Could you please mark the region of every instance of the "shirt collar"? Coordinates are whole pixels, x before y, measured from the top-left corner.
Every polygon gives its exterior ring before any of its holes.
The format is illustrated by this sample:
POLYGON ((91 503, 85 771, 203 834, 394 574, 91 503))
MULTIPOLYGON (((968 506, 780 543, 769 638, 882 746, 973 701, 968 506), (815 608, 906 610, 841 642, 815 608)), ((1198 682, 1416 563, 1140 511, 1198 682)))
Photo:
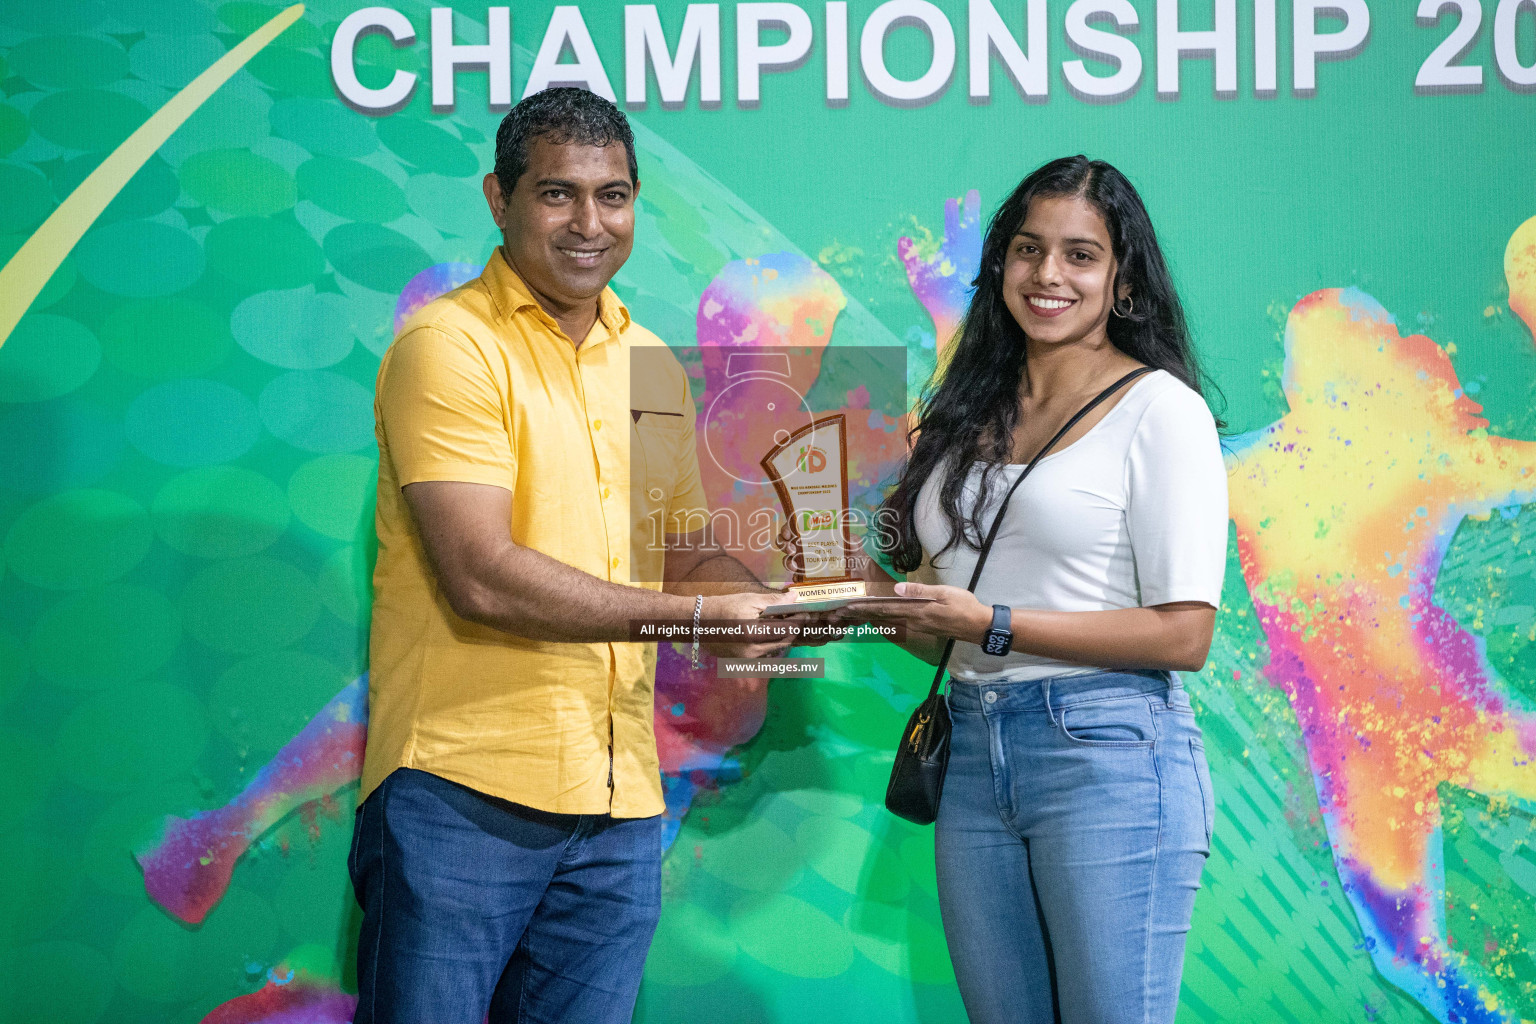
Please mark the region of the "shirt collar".
MULTIPOLYGON (((509 264, 499 245, 488 262, 480 278, 485 284, 501 318, 508 321, 517 312, 531 308, 535 316, 553 326, 554 320, 538 303, 520 276, 509 264)), ((616 337, 629 327, 631 318, 627 307, 610 287, 605 287, 598 299, 598 321, 608 330, 610 337, 616 337)))

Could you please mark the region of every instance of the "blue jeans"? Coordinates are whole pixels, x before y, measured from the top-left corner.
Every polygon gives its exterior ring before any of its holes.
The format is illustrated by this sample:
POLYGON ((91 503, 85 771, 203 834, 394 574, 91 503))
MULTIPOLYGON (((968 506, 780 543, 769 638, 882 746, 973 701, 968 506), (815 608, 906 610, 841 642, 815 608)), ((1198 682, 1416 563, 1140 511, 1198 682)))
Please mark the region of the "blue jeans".
POLYGON ((936 826, 937 881, 943 921, 960 991, 972 1024, 1172 1024, 1178 1003, 1185 942, 1201 872, 1208 854, 1215 806, 1200 732, 1183 688, 1165 672, 1100 672, 1024 682, 951 683, 952 750, 936 826))
POLYGON ((364 917, 358 943, 358 1024, 483 1024, 552 1024, 576 1020, 588 1024, 627 1024, 631 1021, 644 963, 660 913, 661 818, 615 819, 607 816, 552 814, 495 799, 426 772, 398 768, 359 807, 348 867, 364 917))

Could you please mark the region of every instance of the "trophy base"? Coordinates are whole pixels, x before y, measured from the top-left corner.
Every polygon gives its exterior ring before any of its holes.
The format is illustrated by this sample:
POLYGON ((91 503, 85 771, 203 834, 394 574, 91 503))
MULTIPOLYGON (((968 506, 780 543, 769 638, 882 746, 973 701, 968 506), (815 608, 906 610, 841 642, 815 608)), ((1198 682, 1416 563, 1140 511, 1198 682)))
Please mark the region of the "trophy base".
POLYGON ((866 581, 854 579, 844 579, 818 582, 790 584, 784 593, 796 604, 839 599, 855 599, 867 596, 866 581))
POLYGON ((770 616, 827 611, 842 607, 854 601, 867 599, 867 583, 862 580, 847 578, 788 584, 784 592, 787 602, 765 608, 760 614, 770 616))
POLYGON ((783 591, 786 597, 799 605, 812 600, 833 600, 842 597, 862 597, 869 593, 863 580, 849 579, 841 579, 810 583, 790 583, 783 591))

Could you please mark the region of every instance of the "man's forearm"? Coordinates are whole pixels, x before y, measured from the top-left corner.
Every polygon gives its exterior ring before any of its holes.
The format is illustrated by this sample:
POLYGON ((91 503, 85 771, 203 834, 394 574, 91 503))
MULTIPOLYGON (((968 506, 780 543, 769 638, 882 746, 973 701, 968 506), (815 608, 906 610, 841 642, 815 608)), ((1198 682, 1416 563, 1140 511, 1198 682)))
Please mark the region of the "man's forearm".
POLYGON ((707 597, 748 592, 772 593, 774 589, 764 585, 744 564, 722 551, 704 559, 694 566, 686 576, 679 580, 666 582, 665 593, 691 597, 702 595, 707 597))
POLYGON ((676 595, 605 581, 527 547, 512 545, 473 573, 473 578, 460 585, 454 610, 463 617, 528 639, 561 642, 597 642, 629 640, 631 621, 642 619, 686 619, 692 616, 692 602, 676 595))

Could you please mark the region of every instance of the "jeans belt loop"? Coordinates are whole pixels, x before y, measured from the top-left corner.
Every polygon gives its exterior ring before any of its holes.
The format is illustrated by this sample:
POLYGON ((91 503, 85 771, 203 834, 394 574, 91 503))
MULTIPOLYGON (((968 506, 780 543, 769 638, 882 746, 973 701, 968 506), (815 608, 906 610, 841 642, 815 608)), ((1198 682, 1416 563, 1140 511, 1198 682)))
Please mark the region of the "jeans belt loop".
POLYGON ((1054 728, 1059 725, 1056 718, 1054 709, 1051 702, 1051 680, 1047 677, 1042 684, 1044 701, 1050 723, 1054 728))

